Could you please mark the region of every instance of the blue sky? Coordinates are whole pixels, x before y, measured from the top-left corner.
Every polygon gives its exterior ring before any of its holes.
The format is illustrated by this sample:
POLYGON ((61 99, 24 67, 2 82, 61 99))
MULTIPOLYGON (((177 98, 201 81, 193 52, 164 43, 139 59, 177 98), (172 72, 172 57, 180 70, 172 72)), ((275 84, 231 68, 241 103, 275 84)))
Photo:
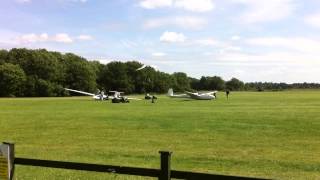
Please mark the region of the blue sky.
POLYGON ((202 75, 210 76, 217 75, 227 80, 234 76, 246 82, 259 81, 288 82, 320 82, 320 0, 270 0, 266 1, 252 0, 227 0, 223 1, 213 0, 0 0, 0 48, 9 49, 16 47, 37 48, 45 48, 50 50, 75 53, 91 60, 98 60, 104 64, 113 60, 125 61, 130 60, 137 60, 146 64, 155 66, 160 70, 170 73, 175 72, 185 72, 190 76, 198 78, 202 75))

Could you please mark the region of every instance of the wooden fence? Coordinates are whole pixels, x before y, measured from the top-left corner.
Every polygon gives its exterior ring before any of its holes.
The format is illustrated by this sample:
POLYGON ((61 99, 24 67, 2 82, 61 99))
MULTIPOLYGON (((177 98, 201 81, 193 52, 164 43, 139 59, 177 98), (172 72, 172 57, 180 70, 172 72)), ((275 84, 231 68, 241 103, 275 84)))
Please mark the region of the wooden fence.
MULTIPOLYGON (((183 171, 171 170, 171 152, 164 151, 160 151, 160 169, 156 169, 135 167, 118 166, 110 165, 93 164, 87 163, 68 162, 47 160, 33 159, 14 157, 13 162, 14 165, 33 166, 51 168, 55 168, 75 170, 90 171, 99 172, 120 174, 151 177, 157 178, 160 180, 169 180, 172 178, 178 179, 197 180, 210 180, 214 179, 233 180, 258 180, 259 178, 248 177, 232 176, 222 175, 203 173, 183 171)), ((11 150, 14 155, 14 146, 15 145, 11 144, 11 150)), ((14 175, 12 174, 11 179, 14 175)))

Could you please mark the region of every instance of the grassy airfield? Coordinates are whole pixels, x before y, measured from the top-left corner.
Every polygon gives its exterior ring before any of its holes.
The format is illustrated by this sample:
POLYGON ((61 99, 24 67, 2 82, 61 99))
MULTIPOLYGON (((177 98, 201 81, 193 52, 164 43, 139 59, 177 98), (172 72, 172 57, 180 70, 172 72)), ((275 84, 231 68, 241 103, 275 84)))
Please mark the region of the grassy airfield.
MULTIPOLYGON (((157 103, 153 104, 148 101, 132 101, 128 104, 113 104, 109 101, 102 102, 94 101, 87 97, 57 98, 32 98, 0 99, 0 141, 10 141, 16 143, 16 156, 20 157, 117 165, 158 168, 160 160, 158 150, 168 150, 173 151, 172 160, 172 169, 215 173, 220 174, 285 179, 320 179, 320 91, 284 91, 282 92, 232 92, 228 101, 222 93, 218 94, 218 99, 213 101, 201 101, 177 99, 170 99, 164 96, 159 96, 157 103)), ((128 179, 146 179, 139 177, 42 168, 21 166, 16 166, 16 179, 128 179)))

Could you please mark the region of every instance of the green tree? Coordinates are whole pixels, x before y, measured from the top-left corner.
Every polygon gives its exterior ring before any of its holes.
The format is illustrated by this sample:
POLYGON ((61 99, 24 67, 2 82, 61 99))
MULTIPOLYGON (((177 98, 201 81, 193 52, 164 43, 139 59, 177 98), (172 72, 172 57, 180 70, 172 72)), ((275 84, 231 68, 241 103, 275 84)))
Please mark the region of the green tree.
POLYGON ((202 90, 209 90, 209 82, 208 77, 202 76, 200 79, 199 84, 199 88, 202 90))
POLYGON ((143 92, 157 92, 157 84, 155 83, 159 82, 157 80, 158 77, 157 76, 159 72, 157 71, 153 68, 149 66, 148 66, 142 70, 139 71, 141 81, 140 84, 143 85, 143 92))
POLYGON ((131 90, 135 88, 129 83, 129 80, 127 74, 126 64, 125 64, 121 62, 116 61, 108 63, 103 69, 102 72, 102 86, 107 90, 112 90, 123 91, 129 93, 133 91, 131 90))
POLYGON ((8 51, 6 50, 0 50, 0 64, 4 64, 5 63, 7 59, 8 51))
POLYGON ((175 85, 175 81, 174 77, 169 74, 162 72, 156 72, 155 77, 154 83, 154 87, 153 91, 155 92, 162 93, 167 92, 169 88, 173 87, 174 83, 175 85))
POLYGON ((186 74, 187 73, 179 72, 175 72, 174 74, 173 72, 173 76, 175 80, 175 82, 174 87, 173 87, 175 91, 179 92, 187 90, 191 89, 190 88, 190 84, 189 79, 186 74))
POLYGON ((225 83, 223 79, 221 77, 217 76, 212 76, 214 77, 209 77, 208 80, 209 81, 208 86, 208 90, 221 90, 225 89, 225 83))
POLYGON ((27 76, 27 81, 26 79, 25 85, 24 96, 29 97, 35 97, 37 96, 36 91, 36 83, 38 78, 35 76, 27 76))
POLYGON ((33 50, 23 49, 11 49, 7 55, 8 62, 15 64, 20 65, 22 69, 23 69, 27 76, 28 81, 26 82, 26 86, 24 94, 27 96, 46 96, 56 96, 56 93, 48 93, 51 92, 57 92, 61 90, 60 86, 57 84, 63 84, 65 77, 65 68, 62 68, 66 65, 58 60, 58 57, 64 57, 59 53, 53 52, 49 52, 44 49, 33 50), (52 91, 41 92, 44 86, 40 86, 39 84, 47 84, 49 89, 53 89, 52 91), (45 81, 47 83, 42 83, 45 81), (54 90, 53 88, 58 88, 54 90))
POLYGON ((64 91, 61 85, 56 84, 49 81, 48 81, 41 79, 37 79, 35 83, 35 92, 36 96, 45 97, 53 97, 60 96, 64 95, 64 91))
POLYGON ((64 56, 64 62, 66 67, 65 82, 65 87, 68 87, 73 89, 77 89, 90 92, 94 92, 96 89, 96 76, 95 71, 91 65, 83 58, 79 56, 69 53, 64 56))
POLYGON ((243 90, 244 88, 244 83, 241 81, 235 78, 232 78, 232 79, 226 82, 226 88, 230 90, 243 90))
POLYGON ((22 93, 24 83, 26 79, 26 76, 24 72, 18 65, 14 65, 9 63, 5 63, 1 65, 0 66, 0 96, 20 96, 22 93))
POLYGON ((44 49, 35 50, 21 49, 12 49, 8 54, 8 62, 20 65, 23 70, 25 71, 26 75, 35 75, 40 78, 46 80, 52 81, 56 81, 59 76, 58 67, 58 62, 56 57, 51 53, 44 49))
POLYGON ((145 92, 146 80, 146 72, 145 70, 135 71, 142 66, 142 64, 136 61, 130 61, 125 63, 126 67, 126 70, 129 86, 132 87, 125 92, 130 93, 134 92, 139 93, 143 93, 145 92))
POLYGON ((96 76, 96 78, 97 88, 101 90, 104 89, 101 85, 102 79, 103 79, 102 72, 103 69, 105 65, 104 65, 97 61, 89 61, 89 63, 93 70, 96 76))
POLYGON ((189 77, 190 87, 195 90, 201 90, 200 84, 200 80, 195 78, 189 77))

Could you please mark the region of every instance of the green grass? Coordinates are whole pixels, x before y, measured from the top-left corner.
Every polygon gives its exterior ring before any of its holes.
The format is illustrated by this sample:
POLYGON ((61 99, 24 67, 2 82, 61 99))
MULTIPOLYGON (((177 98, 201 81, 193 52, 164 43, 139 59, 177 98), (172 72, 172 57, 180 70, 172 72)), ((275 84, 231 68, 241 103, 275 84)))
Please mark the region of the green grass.
MULTIPOLYGON (((0 141, 10 141, 16 143, 16 157, 33 158, 130 166, 158 168, 160 160, 158 150, 168 150, 173 151, 172 160, 172 169, 215 173, 219 174, 283 179, 320 179, 320 91, 284 91, 282 92, 232 92, 230 99, 226 100, 224 94, 220 92, 218 99, 213 101, 188 101, 180 99, 170 99, 161 95, 156 104, 152 104, 148 101, 133 101, 128 104, 113 104, 109 101, 105 102, 92 101, 89 97, 73 98, 32 98, 0 99, 0 141)), ((145 179, 140 177, 117 175, 21 166, 16 166, 15 179, 145 179)))

